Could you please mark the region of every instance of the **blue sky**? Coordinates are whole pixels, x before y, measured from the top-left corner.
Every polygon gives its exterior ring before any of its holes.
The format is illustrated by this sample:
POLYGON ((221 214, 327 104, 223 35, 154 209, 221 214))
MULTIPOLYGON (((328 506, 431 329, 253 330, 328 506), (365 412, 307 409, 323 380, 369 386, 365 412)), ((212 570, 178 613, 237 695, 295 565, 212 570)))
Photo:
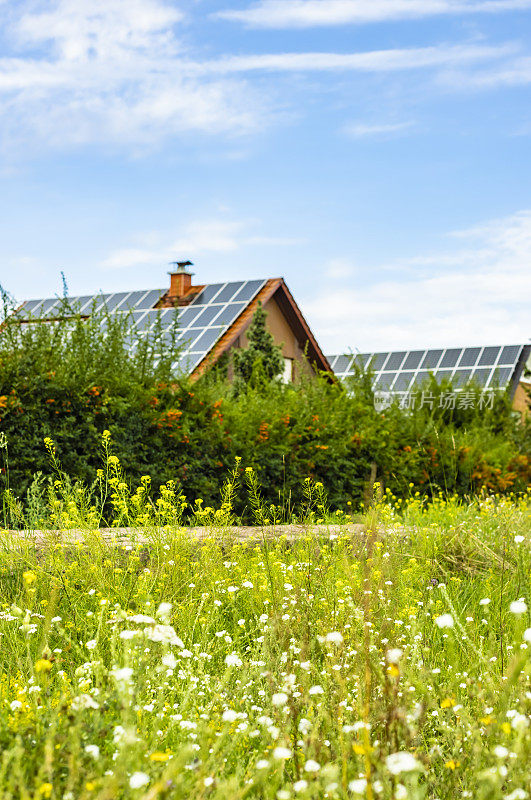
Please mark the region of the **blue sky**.
POLYGON ((531 290, 531 0, 44 0, 0 0, 0 283, 19 300, 60 292, 60 270, 64 270, 72 294, 166 286, 168 260, 194 260, 197 283, 283 275, 326 352, 528 340, 531 290))

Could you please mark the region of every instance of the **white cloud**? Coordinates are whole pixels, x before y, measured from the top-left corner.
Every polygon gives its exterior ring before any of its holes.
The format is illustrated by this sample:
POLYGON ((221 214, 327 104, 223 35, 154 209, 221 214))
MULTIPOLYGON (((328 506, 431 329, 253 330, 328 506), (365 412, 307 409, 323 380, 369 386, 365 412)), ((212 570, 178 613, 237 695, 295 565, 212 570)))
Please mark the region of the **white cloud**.
POLYGON ((253 222, 215 219, 194 220, 184 226, 177 236, 165 237, 159 234, 150 234, 143 239, 149 246, 128 247, 120 248, 110 253, 102 262, 101 266, 110 269, 128 268, 143 265, 159 266, 177 258, 194 258, 205 253, 229 253, 238 251, 246 247, 259 246, 288 246, 299 244, 300 240, 295 239, 257 235, 252 232, 253 222))
POLYGON ((387 136, 405 131, 411 128, 415 123, 411 121, 403 121, 405 122, 393 123, 370 124, 364 123, 351 123, 343 127, 343 133, 353 138, 369 138, 387 136))
POLYGON ((522 86, 531 83, 531 57, 525 56, 521 56, 503 61, 491 66, 464 71, 457 68, 442 71, 437 78, 438 84, 453 90, 476 90, 489 89, 506 86, 522 86))
POLYGON ((4 146, 28 140, 35 144, 64 146, 69 144, 126 142, 148 144, 181 133, 197 131, 216 135, 255 131, 264 105, 243 80, 192 75, 182 68, 186 53, 175 31, 184 16, 173 5, 157 0, 57 0, 53 3, 25 3, 4 22, 5 33, 14 48, 12 56, 0 58, 0 98, 4 146))
POLYGON ((334 71, 347 70, 363 72, 385 72, 451 66, 502 58, 515 52, 515 44, 506 44, 494 46, 469 44, 465 45, 448 45, 444 45, 414 48, 399 48, 352 53, 312 52, 267 54, 226 57, 221 59, 199 63, 190 62, 183 65, 183 69, 195 73, 205 73, 226 74, 259 71, 334 71))
POLYGON ((242 22, 250 27, 263 28, 300 28, 378 22, 390 20, 411 19, 440 15, 454 15, 484 13, 500 13, 515 10, 524 10, 531 7, 531 0, 261 0, 244 9, 233 9, 217 12, 216 16, 228 20, 242 22))
POLYGON ((465 249, 396 262, 393 270, 399 277, 388 279, 389 265, 381 270, 370 270, 377 275, 368 285, 324 291, 317 297, 302 304, 314 331, 318 331, 320 344, 329 353, 359 349, 363 351, 452 345, 501 343, 527 341, 531 334, 529 319, 529 298, 531 294, 531 210, 524 210, 512 216, 450 235, 451 240, 467 242, 465 249))
POLYGON ((418 69, 442 70, 449 75, 465 66, 504 69, 508 58, 516 59, 519 49, 513 45, 490 46, 476 43, 344 53, 324 52, 292 52, 227 56, 203 61, 195 59, 181 37, 184 15, 170 0, 23 0, 0 20, 0 31, 10 43, 11 53, 0 58, 0 148, 26 153, 51 146, 61 148, 90 144, 119 145, 138 149, 155 146, 162 141, 188 134, 231 137, 259 132, 279 118, 275 103, 289 113, 289 101, 271 84, 266 88, 252 83, 252 73, 272 73, 349 71, 363 73, 382 73, 418 69))

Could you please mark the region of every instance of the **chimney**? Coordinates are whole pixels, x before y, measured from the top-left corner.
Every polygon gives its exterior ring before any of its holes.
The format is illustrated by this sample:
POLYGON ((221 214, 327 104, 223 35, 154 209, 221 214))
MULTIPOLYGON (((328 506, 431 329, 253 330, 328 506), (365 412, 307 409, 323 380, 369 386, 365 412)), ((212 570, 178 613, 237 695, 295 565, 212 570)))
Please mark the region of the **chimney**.
POLYGON ((176 267, 176 269, 168 273, 170 276, 170 288, 167 296, 167 300, 174 301, 178 301, 186 295, 192 285, 191 280, 193 273, 189 272, 187 268, 193 266, 193 262, 188 261, 182 262, 171 262, 172 266, 176 267))

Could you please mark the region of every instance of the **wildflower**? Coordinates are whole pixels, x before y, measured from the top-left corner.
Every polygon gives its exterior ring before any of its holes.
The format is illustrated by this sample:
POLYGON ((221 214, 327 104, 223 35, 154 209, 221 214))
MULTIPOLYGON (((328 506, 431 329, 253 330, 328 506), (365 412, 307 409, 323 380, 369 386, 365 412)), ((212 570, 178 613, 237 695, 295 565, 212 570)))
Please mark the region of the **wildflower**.
POLYGON ((243 663, 239 656, 235 653, 231 653, 233 654, 228 654, 225 658, 225 664, 228 666, 232 666, 241 667, 243 663))
POLYGON ((127 667, 111 670, 111 674, 117 683, 122 684, 129 683, 133 675, 133 669, 127 667))
POLYGON ((53 786, 50 782, 46 782, 41 784, 37 792, 37 796, 45 798, 50 798, 53 790, 53 786))
POLYGON ((527 606, 525 602, 521 599, 514 601, 510 604, 509 608, 510 612, 516 615, 524 614, 527 610, 527 606))
POLYGON ((288 701, 288 696, 285 692, 280 692, 272 695, 272 701, 273 705, 281 707, 285 705, 288 701))
POLYGON ((119 638, 123 640, 131 640, 135 638, 140 635, 140 631, 127 629, 122 631, 121 631, 119 635, 119 638))
POLYGON ((256 762, 256 769, 260 770, 265 769, 269 767, 269 761, 265 759, 260 759, 260 760, 256 762))
POLYGON ((315 685, 311 687, 310 686, 309 693, 311 695, 319 695, 324 693, 324 689, 319 685, 315 685))
POLYGON ((170 652, 162 656, 162 664, 170 669, 175 669, 177 665, 177 661, 173 653, 170 652))
POLYGON ((501 745, 496 745, 498 746, 495 746, 493 751, 497 758, 502 758, 502 759, 507 757, 509 753, 509 750, 505 747, 501 745))
POLYGON ((308 788, 308 783, 306 780, 302 779, 297 781, 293 784, 293 788, 296 793, 303 791, 308 788))
POLYGON ((442 629, 447 628, 451 628, 454 626, 454 622, 453 617, 449 614, 445 614, 435 618, 435 622, 438 627, 442 629))
POLYGON ((395 791, 395 796, 396 800, 407 800, 408 795, 406 787, 402 784, 397 784, 395 791))
POLYGON ((130 622, 139 623, 156 624, 156 620, 152 617, 147 615, 139 614, 135 614, 137 615, 132 615, 127 618, 130 622))
POLYGON ((349 782, 348 787, 349 791, 355 794, 361 795, 365 794, 366 789, 367 787, 367 783, 366 779, 359 779, 353 780, 349 782))
POLYGON ((529 642, 531 643, 531 628, 528 628, 524 631, 523 636, 524 641, 529 642))
POLYGON ((525 800, 528 796, 527 792, 522 789, 518 788, 505 797, 505 800, 525 800))
POLYGON ((214 778, 212 776, 208 776, 206 777, 205 777, 203 782, 205 787, 207 787, 211 786, 214 782, 214 778))
POLYGON ((131 788, 135 789, 140 788, 150 783, 150 777, 144 772, 136 772, 131 775, 129 780, 129 784, 131 788))
POLYGON ((517 544, 519 544, 523 542, 525 537, 521 535, 516 535, 514 538, 514 542, 517 544))
POLYGON ((44 673, 46 674, 50 672, 52 668, 52 663, 48 659, 44 658, 36 661, 35 666, 35 671, 37 674, 44 673))
POLYGON ((170 758, 170 755, 167 753, 159 751, 154 751, 156 752, 151 753, 149 757, 150 761, 162 763, 166 761, 170 758))
POLYGON ((87 709, 99 709, 99 704, 95 701, 91 695, 87 694, 82 694, 73 698, 71 704, 71 708, 75 711, 79 711, 87 709))
POLYGON ((252 582, 247 580, 243 582, 242 585, 244 588, 248 588, 250 589, 254 588, 254 586, 252 582))
POLYGON ((406 772, 418 771, 423 769, 423 768, 419 761, 410 752, 401 751, 389 755, 386 759, 386 764, 387 768, 391 774, 396 775, 406 772))
POLYGON ((145 636, 151 641, 156 642, 160 642, 184 648, 184 643, 177 635, 173 627, 169 625, 157 624, 145 630, 145 636))
POLYGON ((85 645, 89 650, 94 650, 96 647, 97 643, 98 642, 94 639, 87 641, 85 645))
POLYGON ((13 700, 10 704, 10 709, 13 711, 20 709, 22 706, 22 702, 18 700, 13 700))
POLYGON ((226 722, 234 722, 237 718, 238 720, 238 713, 231 709, 228 709, 223 712, 222 716, 222 720, 226 722))
POLYGON ((399 648, 392 648, 387 651, 386 655, 388 663, 393 664, 397 664, 401 658, 403 654, 403 650, 399 648))
POLYGON ((274 749, 273 753, 273 757, 278 760, 283 760, 288 759, 292 756, 292 752, 288 747, 279 746, 274 749))
POLYGON ((307 760, 304 766, 304 770, 307 772, 313 773, 314 772, 318 772, 320 768, 320 764, 314 760, 310 759, 308 760, 307 760))
POLYGON ((85 752, 89 755, 96 760, 99 758, 100 754, 100 749, 98 745, 92 744, 90 744, 85 746, 85 752))
POLYGON ((308 734, 309 730, 310 731, 312 726, 310 721, 305 718, 301 718, 298 723, 298 730, 304 735, 308 734))
POLYGON ((484 598, 479 601, 479 605, 483 606, 487 606, 491 602, 490 598, 484 598))
POLYGON ((511 727, 518 732, 522 732, 528 728, 530 724, 528 717, 523 714, 517 713, 512 716, 511 723, 511 727))
POLYGON ((337 631, 332 631, 326 635, 325 640, 330 643, 340 645, 343 641, 343 637, 341 633, 337 631))
POLYGON ((460 762, 458 760, 457 762, 452 759, 451 759, 444 764, 445 768, 455 771, 456 767, 459 766, 460 762))
POLYGON ((170 615, 173 607, 171 603, 165 602, 161 602, 158 607, 156 614, 163 622, 168 623, 169 621, 170 615))
POLYGON ((32 586, 36 582, 37 578, 36 573, 30 570, 23 573, 23 579, 25 587, 28 588, 32 586))

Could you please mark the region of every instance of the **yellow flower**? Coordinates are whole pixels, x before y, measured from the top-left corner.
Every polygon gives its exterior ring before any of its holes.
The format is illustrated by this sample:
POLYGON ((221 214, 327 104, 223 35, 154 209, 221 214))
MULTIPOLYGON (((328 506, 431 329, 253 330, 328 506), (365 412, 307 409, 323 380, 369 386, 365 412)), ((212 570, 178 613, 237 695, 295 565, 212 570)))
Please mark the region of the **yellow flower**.
POLYGON ((503 722, 501 725, 501 729, 502 729, 504 733, 508 734, 511 733, 511 727, 510 723, 506 722, 503 722))
POLYGON ((480 717, 480 722, 484 725, 488 726, 492 724, 493 724, 494 720, 491 715, 487 715, 481 718, 480 717))
POLYGON ((460 764, 459 760, 457 762, 452 759, 448 761, 447 761, 444 766, 448 769, 455 770, 460 764))
POLYGON ((149 758, 151 761, 158 762, 164 762, 168 760, 170 756, 170 754, 159 751, 156 751, 151 754, 150 754, 149 758))
POLYGON ((36 582, 37 578, 37 576, 35 572, 31 571, 27 571, 23 573, 23 577, 24 585, 27 587, 33 586, 31 585, 36 582))
POLYGON ((400 673, 399 669, 396 664, 390 664, 387 669, 387 672, 393 677, 397 677, 401 674, 400 673))
POLYGON ((37 791, 37 796, 45 798, 50 798, 53 790, 53 786, 50 782, 45 782, 39 787, 37 791))
POLYGON ((96 788, 96 784, 92 781, 88 781, 85 785, 86 790, 90 792, 91 791, 92 791, 96 788))
POLYGON ((37 674, 43 673, 45 674, 51 671, 52 667, 52 663, 46 658, 41 659, 37 660, 34 667, 37 674))
POLYGON ((450 697, 444 698, 441 703, 441 708, 444 708, 443 709, 452 707, 455 703, 455 698, 450 697))

